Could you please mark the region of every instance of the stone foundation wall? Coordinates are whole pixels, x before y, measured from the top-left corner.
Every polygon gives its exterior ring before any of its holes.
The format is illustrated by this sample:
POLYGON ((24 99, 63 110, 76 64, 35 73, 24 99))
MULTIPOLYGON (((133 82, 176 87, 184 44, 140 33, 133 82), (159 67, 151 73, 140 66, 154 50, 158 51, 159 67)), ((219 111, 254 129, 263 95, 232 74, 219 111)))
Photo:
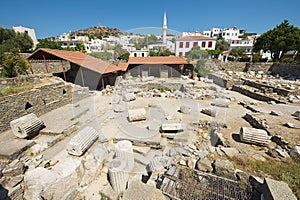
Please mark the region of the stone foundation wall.
POLYGON ((273 75, 286 76, 291 76, 295 77, 300 78, 300 64, 285 64, 275 63, 269 68, 269 72, 273 75))
POLYGON ((254 99, 256 99, 262 101, 268 102, 273 101, 277 103, 280 103, 285 104, 285 102, 282 102, 278 100, 271 97, 266 96, 262 94, 257 93, 246 89, 239 86, 237 86, 233 85, 232 90, 240 93, 250 97, 254 99))
MULTIPOLYGON (((64 66, 65 70, 66 71, 70 69, 70 62, 66 61, 56 60, 47 60, 47 63, 46 61, 48 68, 48 73, 58 73, 63 72, 62 65, 64 66)), ((32 68, 34 74, 43 74, 47 73, 45 62, 42 60, 29 60, 29 62, 32 68)), ((29 68, 27 72, 31 74, 31 70, 29 68)))
POLYGON ((0 120, 0 132, 4 131, 10 127, 9 123, 13 120, 30 113, 34 113, 38 116, 72 102, 72 84, 67 84, 63 82, 56 82, 58 83, 53 83, 37 88, 24 92, 3 97, 0 98, 0 111, 1 115, 0 120))
POLYGON ((231 84, 228 80, 214 74, 208 74, 208 78, 213 80, 213 84, 214 82, 215 84, 220 86, 221 87, 228 89, 232 86, 232 82, 231 84))
POLYGON ((38 75, 23 75, 18 77, 12 78, 0 78, 0 89, 2 89, 9 86, 11 87, 15 86, 19 86, 31 84, 36 84, 41 82, 42 81, 40 80, 45 78, 45 75, 42 76, 38 75))

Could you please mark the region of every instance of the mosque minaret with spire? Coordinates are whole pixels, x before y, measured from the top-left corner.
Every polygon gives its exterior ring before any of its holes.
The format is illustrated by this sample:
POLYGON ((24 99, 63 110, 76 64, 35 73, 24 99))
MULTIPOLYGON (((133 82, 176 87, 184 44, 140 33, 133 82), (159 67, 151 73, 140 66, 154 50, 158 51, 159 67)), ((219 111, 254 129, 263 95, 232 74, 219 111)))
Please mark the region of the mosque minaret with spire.
POLYGON ((167 40, 167 20, 166 13, 164 10, 164 16, 162 29, 163 35, 163 44, 166 44, 167 40))

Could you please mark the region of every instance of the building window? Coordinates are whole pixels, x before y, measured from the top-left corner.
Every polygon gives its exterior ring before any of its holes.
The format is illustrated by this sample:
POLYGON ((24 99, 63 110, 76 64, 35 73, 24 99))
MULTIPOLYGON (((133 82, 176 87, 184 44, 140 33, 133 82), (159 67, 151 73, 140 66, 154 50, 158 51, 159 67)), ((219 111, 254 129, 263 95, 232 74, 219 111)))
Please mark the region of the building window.
POLYGON ((179 48, 183 48, 183 42, 180 42, 179 44, 179 48))
POLYGON ((211 48, 212 46, 212 41, 209 41, 208 44, 208 48, 211 48))
POLYGON ((194 42, 193 45, 194 46, 198 46, 198 42, 194 42))
POLYGON ((202 42, 202 47, 205 48, 206 46, 206 42, 202 42))
POLYGON ((137 53, 134 53, 134 57, 137 57, 137 53))
POLYGON ((184 47, 189 48, 189 42, 186 42, 186 46, 184 47))
POLYGON ((182 52, 179 52, 179 56, 182 56, 182 52))
POLYGON ((144 57, 144 53, 142 53, 142 57, 144 57))

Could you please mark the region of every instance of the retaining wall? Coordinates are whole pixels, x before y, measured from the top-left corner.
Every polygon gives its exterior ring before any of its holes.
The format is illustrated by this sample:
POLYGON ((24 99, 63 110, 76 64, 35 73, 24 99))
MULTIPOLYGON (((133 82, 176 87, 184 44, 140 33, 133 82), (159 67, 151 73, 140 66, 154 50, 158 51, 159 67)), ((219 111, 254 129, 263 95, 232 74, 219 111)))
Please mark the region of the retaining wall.
POLYGON ((62 82, 53 83, 34 89, 24 92, 3 97, 0 98, 0 132, 1 132, 9 128, 9 123, 13 120, 30 113, 34 113, 38 116, 72 102, 72 84, 67 84, 61 81, 62 82))

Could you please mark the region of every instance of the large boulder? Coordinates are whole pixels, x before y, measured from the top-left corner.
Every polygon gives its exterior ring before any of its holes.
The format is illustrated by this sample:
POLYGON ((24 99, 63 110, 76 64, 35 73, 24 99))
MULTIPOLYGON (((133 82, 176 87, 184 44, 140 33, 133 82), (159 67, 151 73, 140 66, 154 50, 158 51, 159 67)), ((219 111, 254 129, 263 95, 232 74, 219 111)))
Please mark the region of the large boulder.
POLYGON ((300 146, 294 146, 290 151, 290 155, 296 162, 300 162, 300 146))
POLYGON ((120 199, 125 200, 139 199, 148 200, 165 200, 166 198, 162 193, 161 191, 152 186, 145 184, 140 180, 136 179, 133 179, 129 184, 129 186, 127 190, 123 193, 123 197, 120 199))
POLYGON ((226 160, 215 160, 212 166, 213 166, 214 170, 214 173, 219 176, 234 180, 236 179, 234 166, 233 165, 230 161, 226 160))
POLYGON ((213 169, 211 161, 206 158, 202 158, 204 159, 199 159, 196 164, 197 169, 204 172, 208 172, 209 173, 213 171, 213 169))

